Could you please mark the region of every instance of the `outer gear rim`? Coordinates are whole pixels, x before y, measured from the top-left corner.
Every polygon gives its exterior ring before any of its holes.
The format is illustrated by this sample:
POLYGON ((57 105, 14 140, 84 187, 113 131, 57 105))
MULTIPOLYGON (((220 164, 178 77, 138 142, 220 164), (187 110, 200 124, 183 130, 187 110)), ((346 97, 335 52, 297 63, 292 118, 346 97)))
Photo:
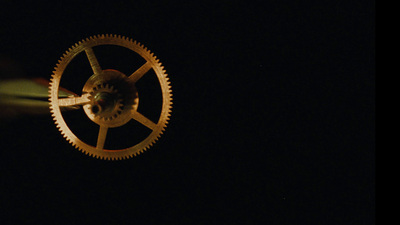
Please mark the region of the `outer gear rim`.
POLYGON ((58 62, 53 72, 49 88, 50 111, 57 127, 65 139, 76 148, 88 155, 96 158, 110 160, 117 160, 126 159, 142 153, 153 145, 160 137, 163 132, 164 132, 170 118, 172 106, 172 92, 168 76, 162 65, 153 53, 151 53, 148 49, 138 42, 120 35, 97 35, 80 41, 66 51, 58 62), (149 136, 139 143, 133 146, 124 149, 116 150, 106 150, 108 149, 99 150, 92 146, 80 140, 69 128, 65 122, 61 113, 60 107, 58 103, 58 92, 61 78, 64 71, 73 58, 87 48, 91 48, 100 45, 115 45, 125 47, 137 53, 148 62, 150 62, 153 69, 159 81, 162 94, 162 108, 159 119, 155 127, 149 136))

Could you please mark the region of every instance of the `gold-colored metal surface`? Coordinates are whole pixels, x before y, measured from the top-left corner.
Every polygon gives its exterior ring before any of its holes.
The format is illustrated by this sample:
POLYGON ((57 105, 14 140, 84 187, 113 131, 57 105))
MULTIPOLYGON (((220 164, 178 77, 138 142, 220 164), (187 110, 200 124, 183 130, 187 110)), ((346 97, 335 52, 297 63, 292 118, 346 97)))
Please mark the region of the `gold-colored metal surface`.
POLYGON ((172 92, 169 79, 164 68, 156 57, 145 47, 137 42, 125 37, 114 35, 98 35, 86 39, 79 42, 72 47, 62 56, 53 73, 50 84, 49 91, 50 109, 55 123, 65 138, 74 146, 83 152, 91 156, 102 159, 113 160, 125 159, 139 154, 154 144, 163 132, 168 123, 172 106, 172 92), (103 70, 100 65, 93 50, 93 47, 101 45, 114 45, 124 47, 139 54, 146 62, 138 69, 128 76, 119 71, 111 69, 103 70), (154 122, 138 111, 139 95, 134 84, 151 69, 154 70, 160 84, 162 96, 162 108, 158 122, 154 122), (81 96, 76 96, 65 98, 59 98, 60 82, 62 76, 70 61, 81 52, 85 52, 88 60, 93 70, 93 74, 84 85, 81 96), (84 111, 90 120, 99 125, 99 130, 97 134, 97 142, 96 146, 89 145, 77 137, 69 128, 64 119, 60 109, 61 106, 77 106, 79 105, 83 106, 84 111), (112 128, 122 126, 131 120, 135 120, 150 129, 151 133, 143 140, 133 146, 123 149, 104 149, 108 130, 112 128))

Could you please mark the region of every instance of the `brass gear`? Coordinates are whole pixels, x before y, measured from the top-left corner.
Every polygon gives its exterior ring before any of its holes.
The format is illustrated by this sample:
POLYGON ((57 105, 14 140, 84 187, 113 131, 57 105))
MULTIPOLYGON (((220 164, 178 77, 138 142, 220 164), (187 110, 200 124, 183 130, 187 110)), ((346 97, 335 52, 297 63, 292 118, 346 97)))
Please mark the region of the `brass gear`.
MULTIPOLYGON (((108 34, 94 36, 78 42, 66 51, 57 64, 53 72, 49 88, 49 97, 51 113, 57 127, 66 140, 83 152, 95 158, 110 160, 117 160, 126 159, 137 155, 146 150, 156 142, 163 132, 168 123, 172 107, 172 92, 169 79, 164 68, 156 57, 145 47, 138 42, 128 38, 118 35, 109 35, 108 34), (116 70, 104 70, 100 67, 92 48, 101 45, 114 45, 124 47, 139 54, 147 62, 129 76, 128 76, 116 70), (94 74, 89 79, 86 83, 82 91, 82 95, 65 98, 59 98, 58 94, 60 81, 64 71, 73 58, 81 52, 85 52, 92 68, 94 74), (151 69, 153 69, 157 77, 161 87, 162 99, 162 107, 159 119, 157 123, 152 121, 137 111, 139 98, 134 84, 151 69), (78 138, 68 127, 61 113, 60 106, 77 106, 81 104, 89 118, 100 126, 96 146, 89 145, 78 138), (136 145, 123 149, 114 150, 108 149, 104 149, 104 145, 108 129, 121 126, 131 120, 132 118, 152 130, 149 136, 136 145), (113 110, 119 107, 122 109, 115 118, 98 120, 99 116, 92 118, 88 115, 93 114, 93 91, 99 85, 108 91, 101 92, 97 92, 107 94, 111 88, 107 85, 116 80, 124 85, 126 90, 122 93, 123 106, 117 105, 108 106, 113 110)), ((119 97, 116 104, 120 104, 119 97)), ((118 87, 114 87, 119 91, 118 87)))

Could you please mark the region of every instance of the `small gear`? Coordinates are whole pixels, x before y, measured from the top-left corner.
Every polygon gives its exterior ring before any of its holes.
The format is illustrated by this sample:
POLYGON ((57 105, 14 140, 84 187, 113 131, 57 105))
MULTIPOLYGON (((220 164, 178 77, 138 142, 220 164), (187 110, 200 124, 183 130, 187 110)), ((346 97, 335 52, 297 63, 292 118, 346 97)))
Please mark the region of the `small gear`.
POLYGON ((90 110, 94 116, 106 121, 116 119, 122 112, 124 104, 122 102, 121 94, 118 93, 117 89, 114 88, 114 86, 107 84, 100 84, 93 88, 93 90, 90 94, 90 101, 91 99, 90 110), (108 110, 103 110, 109 105, 111 105, 108 110))
POLYGON ((57 127, 65 138, 74 146, 83 152, 89 155, 100 159, 115 160, 125 159, 139 154, 146 150, 156 142, 165 129, 171 114, 172 104, 172 92, 169 79, 164 68, 156 57, 145 47, 138 42, 128 38, 118 35, 107 35, 94 36, 86 39, 79 42, 70 48, 61 58, 56 66, 51 79, 49 90, 50 111, 57 127), (112 45, 124 47, 140 55, 146 62, 138 69, 128 76, 117 70, 111 69, 102 69, 92 48, 100 45, 112 45), (65 98, 59 98, 58 92, 61 78, 69 63, 81 52, 85 52, 94 74, 84 84, 81 95, 65 98), (161 88, 162 98, 162 103, 161 112, 158 121, 154 122, 138 111, 139 97, 135 84, 142 77, 150 70, 153 70, 157 77, 161 88), (78 106, 82 106, 84 111, 90 120, 99 125, 99 131, 97 134, 97 144, 94 146, 86 143, 80 139, 70 130, 61 113, 60 107, 65 106, 78 106), (150 129, 151 133, 143 140, 133 146, 123 149, 105 149, 104 146, 108 130, 115 127, 119 127, 126 124, 131 120, 135 120, 150 129))

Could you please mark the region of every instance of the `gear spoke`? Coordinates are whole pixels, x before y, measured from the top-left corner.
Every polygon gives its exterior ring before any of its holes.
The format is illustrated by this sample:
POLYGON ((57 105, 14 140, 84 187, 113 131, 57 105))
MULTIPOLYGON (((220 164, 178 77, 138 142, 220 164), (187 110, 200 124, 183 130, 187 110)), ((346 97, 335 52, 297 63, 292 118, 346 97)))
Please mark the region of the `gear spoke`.
POLYGON ((92 48, 88 47, 85 49, 86 54, 91 66, 94 73, 95 74, 99 75, 102 71, 102 70, 96 57, 94 53, 92 48))
POLYGON ((88 97, 91 95, 87 94, 83 94, 85 95, 75 97, 71 97, 58 99, 58 102, 59 106, 74 106, 87 104, 91 101, 90 100, 88 97))
POLYGON ((133 73, 129 76, 129 79, 135 83, 145 74, 152 68, 151 63, 148 61, 133 73))
POLYGON ((146 117, 140 113, 136 111, 132 116, 133 119, 144 125, 150 129, 153 130, 156 128, 157 124, 156 124, 146 117))
POLYGON ((108 127, 104 126, 100 126, 97 142, 96 149, 101 150, 103 150, 105 141, 106 140, 107 130, 108 132, 108 127))

